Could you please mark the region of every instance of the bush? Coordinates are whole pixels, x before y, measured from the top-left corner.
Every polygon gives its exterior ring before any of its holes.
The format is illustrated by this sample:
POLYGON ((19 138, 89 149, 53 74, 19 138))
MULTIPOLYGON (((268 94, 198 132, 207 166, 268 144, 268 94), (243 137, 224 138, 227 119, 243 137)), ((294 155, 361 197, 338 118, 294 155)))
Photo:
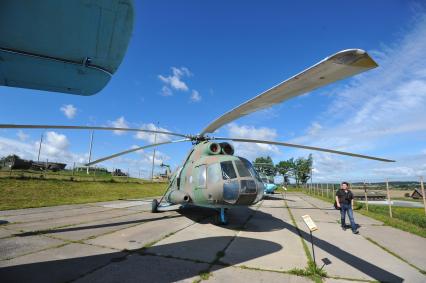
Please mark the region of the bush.
POLYGON ((403 195, 408 198, 409 196, 410 198, 410 192, 409 194, 408 192, 403 195))

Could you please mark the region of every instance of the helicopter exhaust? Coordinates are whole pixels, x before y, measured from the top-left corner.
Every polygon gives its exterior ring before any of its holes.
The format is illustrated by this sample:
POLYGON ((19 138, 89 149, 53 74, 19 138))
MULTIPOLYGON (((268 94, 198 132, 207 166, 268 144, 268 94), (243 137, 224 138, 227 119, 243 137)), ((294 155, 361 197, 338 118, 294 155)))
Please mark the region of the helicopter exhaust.
POLYGON ((175 204, 184 204, 189 202, 190 198, 187 194, 179 190, 174 190, 169 194, 168 199, 169 202, 175 204))
POLYGON ((206 146, 205 152, 210 155, 216 155, 221 153, 221 146, 217 143, 211 142, 213 143, 207 143, 207 148, 206 146))
POLYGON ((229 155, 233 155, 234 153, 234 147, 230 144, 226 142, 222 142, 221 144, 220 142, 220 146, 223 154, 229 155))

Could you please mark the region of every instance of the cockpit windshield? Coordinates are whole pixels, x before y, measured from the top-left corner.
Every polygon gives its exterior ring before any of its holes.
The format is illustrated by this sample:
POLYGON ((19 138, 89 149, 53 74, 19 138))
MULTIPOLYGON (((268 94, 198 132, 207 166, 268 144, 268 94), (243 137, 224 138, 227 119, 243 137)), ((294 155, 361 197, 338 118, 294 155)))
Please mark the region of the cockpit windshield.
MULTIPOLYGON (((240 161, 244 167, 249 173, 250 171, 251 176, 261 182, 262 182, 262 180, 258 174, 257 172, 252 165, 247 159, 240 157, 240 161)), ((240 170, 238 166, 237 164, 238 171, 239 170, 240 170)), ((241 173, 240 174, 241 176, 241 173)))
POLYGON ((241 177, 250 177, 252 176, 247 167, 241 160, 236 160, 234 161, 239 175, 241 177))
POLYGON ((220 163, 222 171, 222 176, 224 180, 233 179, 237 177, 235 170, 233 166, 232 161, 225 161, 220 163))

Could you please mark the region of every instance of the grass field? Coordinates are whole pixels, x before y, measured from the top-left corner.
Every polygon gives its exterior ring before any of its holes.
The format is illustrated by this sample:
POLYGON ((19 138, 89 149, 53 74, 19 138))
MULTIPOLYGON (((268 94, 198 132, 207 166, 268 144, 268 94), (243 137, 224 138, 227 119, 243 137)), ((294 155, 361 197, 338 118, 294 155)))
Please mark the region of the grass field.
MULTIPOLYGON (((367 212, 365 204, 360 203, 356 203, 354 210, 362 214, 383 222, 387 225, 412 233, 420 236, 426 238, 426 218, 425 213, 423 208, 395 207, 394 205, 392 208, 392 219, 389 215, 389 210, 388 206, 374 205, 369 205, 369 209, 367 212)), ((334 203, 334 195, 332 198, 331 193, 329 198, 320 195, 310 194, 315 197, 329 202, 334 203)), ((307 193, 306 191, 303 192, 307 193)))
POLYGON ((161 195, 164 191, 167 185, 166 183, 151 183, 121 182, 101 181, 97 182, 91 181, 75 181, 48 179, 50 180, 28 179, 0 178, 0 210, 4 210, 25 208, 84 203, 115 200, 133 198, 141 198, 161 195))

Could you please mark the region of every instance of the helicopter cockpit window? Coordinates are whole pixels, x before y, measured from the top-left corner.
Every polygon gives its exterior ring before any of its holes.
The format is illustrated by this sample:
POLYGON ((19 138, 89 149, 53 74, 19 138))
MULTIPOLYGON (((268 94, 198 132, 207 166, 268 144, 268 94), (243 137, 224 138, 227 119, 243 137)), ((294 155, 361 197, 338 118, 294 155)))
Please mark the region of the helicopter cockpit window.
POLYGON ((257 172, 252 165, 247 159, 240 157, 239 157, 241 161, 242 162, 244 163, 246 167, 254 178, 255 178, 259 181, 262 182, 262 180, 257 172))
POLYGON ((222 171, 222 177, 224 180, 233 179, 237 177, 235 170, 233 166, 232 161, 225 161, 220 163, 222 171))
POLYGON ((207 181, 209 185, 213 185, 221 181, 221 168, 219 164, 220 163, 212 163, 214 164, 210 164, 207 168, 207 181))
POLYGON ((240 160, 236 160, 235 162, 234 160, 239 176, 242 177, 251 177, 251 174, 248 169, 246 165, 240 160))
POLYGON ((198 187, 206 188, 206 166, 204 165, 200 165, 202 166, 197 167, 198 171, 198 187))

